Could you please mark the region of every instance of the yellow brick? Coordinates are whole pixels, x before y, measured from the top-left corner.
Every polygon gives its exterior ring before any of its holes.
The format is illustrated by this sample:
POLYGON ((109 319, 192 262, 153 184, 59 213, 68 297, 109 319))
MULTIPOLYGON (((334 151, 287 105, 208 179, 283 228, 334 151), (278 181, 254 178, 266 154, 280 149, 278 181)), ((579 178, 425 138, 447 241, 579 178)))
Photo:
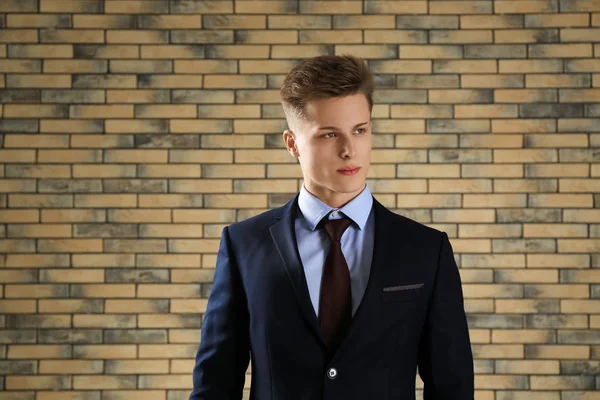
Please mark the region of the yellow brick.
MULTIPOLYGON (((78 357, 84 359, 88 358, 93 359, 113 359, 136 358, 137 345, 121 344, 117 346, 110 344, 95 344, 81 345, 73 345, 73 350, 78 357)), ((55 400, 60 400, 63 398, 58 398, 55 400)))
POLYGON ((185 237, 199 238, 203 237, 203 226, 196 224, 148 224, 140 226, 140 237, 174 238, 185 237))
POLYGON ((203 88, 203 75, 168 75, 158 74, 156 75, 151 75, 149 84, 145 85, 145 87, 160 88, 203 88))
POLYGON ((45 253, 62 252, 103 252, 102 239, 38 239, 38 250, 45 253))
POLYGON ((466 88, 480 88, 484 89, 489 88, 522 87, 523 86, 522 81, 522 76, 514 74, 512 75, 504 74, 502 75, 462 75, 461 80, 461 87, 466 88))
POLYGON ((37 30, 33 29, 8 29, 4 28, 0 33, 0 43, 38 43, 38 34, 37 30))
POLYGON ((92 283, 96 282, 101 283, 104 281, 104 270, 92 270, 68 268, 70 269, 45 269, 43 273, 47 281, 55 283, 92 283))
POLYGON ((106 103, 153 103, 157 101, 163 96, 167 98, 164 91, 158 90, 147 90, 139 89, 137 90, 107 90, 106 99, 106 103))
MULTIPOLYGON (((462 58, 462 50, 459 46, 453 45, 400 45, 399 56, 400 54, 400 59, 441 59, 462 58)), ((432 72, 431 68, 427 68, 420 71, 414 73, 430 73, 432 72)), ((408 74, 410 71, 406 71, 408 74)))
POLYGON ((545 0, 521 0, 517 1, 511 0, 496 0, 494 3, 494 12, 498 14, 517 14, 534 13, 557 12, 557 3, 545 0))
MULTIPOLYGON (((435 164, 431 165, 423 164, 406 164, 397 165, 397 176, 401 178, 441 178, 445 177, 450 178, 460 178, 460 166, 455 164, 435 164)), ((269 171, 276 166, 268 166, 269 171)), ((298 168, 295 165, 294 168, 298 168)))
POLYGON ((196 58, 203 53, 203 48, 195 45, 141 45, 141 59, 175 59, 196 58))
POLYGON ((559 179, 559 192, 600 192, 600 179, 559 179))
POLYGON ((201 207, 203 202, 203 195, 187 194, 162 194, 160 195, 156 194, 149 195, 141 194, 139 197, 139 207, 148 208, 172 208, 183 207, 187 208, 192 207, 201 207))
MULTIPOLYGON (((73 58, 73 45, 12 45, 14 46, 9 48, 9 54, 11 57, 28 58, 73 58)), ((46 71, 49 61, 46 61, 44 67, 44 72, 49 72, 51 71, 46 71)), ((64 73, 68 71, 60 71, 64 73)))
POLYGON ((518 28, 522 27, 522 20, 519 16, 491 15, 460 15, 460 25, 461 29, 499 29, 518 28))
POLYGON ((558 31, 545 29, 514 29, 510 30, 496 30, 494 38, 496 44, 513 44, 526 43, 535 44, 541 41, 548 42, 558 41, 558 31))
MULTIPOLYGON (((265 88, 267 87, 266 78, 262 75, 205 75, 204 82, 204 87, 208 89, 211 88, 220 88, 227 89, 225 88, 237 89, 265 88)), ((177 72, 177 62, 176 64, 176 73, 186 73, 181 71, 177 72)))
POLYGON ((462 238, 479 238, 483 237, 494 238, 521 237, 522 230, 520 225, 516 224, 461 224, 458 228, 458 236, 462 238))
POLYGON ((527 175, 529 177, 537 177, 541 178, 546 177, 587 177, 589 174, 589 164, 558 164, 560 165, 552 164, 545 164, 541 163, 539 164, 533 164, 528 166, 527 175))
POLYGON ((441 208, 445 207, 452 208, 456 208, 460 207, 460 196, 452 195, 422 194, 398 194, 396 202, 397 206, 401 208, 441 208))
POLYGON ((6 27, 11 28, 45 28, 65 26, 68 21, 67 19, 66 22, 64 16, 48 14, 35 14, 31 13, 25 14, 9 13, 6 17, 6 27))
POLYGON ((210 208, 256 208, 267 207, 267 195, 259 194, 249 194, 241 195, 237 194, 217 195, 210 194, 205 196, 205 207, 210 208))
POLYGON ((435 223, 472 223, 491 222, 495 222, 495 214, 493 210, 471 210, 450 209, 446 210, 433 210, 433 215, 435 223))
POLYGON ((192 105, 137 105, 135 114, 137 118, 196 118, 196 106, 192 105))
POLYGON ((69 29, 46 29, 40 31, 41 43, 104 43, 104 31, 96 29, 79 29, 75 30, 69 29))
MULTIPOLYGON (((0 311, 4 314, 25 314, 36 313, 36 304, 35 300, 0 300, 0 311)), ((39 355, 35 358, 41 358, 39 355)))
MULTIPOLYGON (((550 330, 532 329, 494 329, 492 332, 492 343, 506 344, 523 343, 521 344, 534 343, 543 343, 548 341, 548 339, 553 337, 554 332, 550 330)), ((500 301, 513 301, 511 300, 495 300, 496 304, 500 301)))
POLYGON ((58 209, 56 210, 42 210, 42 216, 41 221, 44 223, 65 223, 88 222, 103 222, 105 219, 105 210, 78 210, 72 209, 62 210, 58 209))
POLYGON ((549 95, 551 99, 556 96, 547 89, 499 89, 494 91, 495 101, 498 103, 532 103, 548 101, 549 95))
POLYGON ((7 87, 22 88, 71 88, 71 76, 58 74, 48 75, 24 74, 10 75, 6 77, 7 87))
POLYGON ((106 35, 106 42, 109 43, 138 44, 168 43, 168 36, 166 31, 154 30, 147 30, 138 29, 134 30, 107 30, 106 35))
POLYGON ((134 116, 133 105, 71 105, 69 108, 69 113, 72 118, 133 118, 134 116))
POLYGON ((562 253, 575 253, 596 252, 600 247, 600 239, 558 239, 558 251, 562 253))
POLYGON ((164 13, 168 13, 168 4, 163 1, 156 1, 150 2, 143 0, 129 0, 109 1, 111 0, 105 2, 105 13, 126 14, 143 14, 164 13))
POLYGON ((492 10, 492 6, 490 2, 470 1, 434 1, 429 1, 429 14, 489 14, 492 10))
POLYGON ((193 268, 195 269, 199 267, 201 262, 201 256, 197 254, 168 254, 164 255, 158 254, 146 254, 142 255, 138 255, 137 267, 156 267, 187 268, 193 268))
POLYGON ((201 165, 179 164, 172 164, 166 165, 159 164, 155 165, 139 165, 139 177, 152 178, 198 178, 202 176, 201 165))
POLYGON ((560 300, 560 309, 561 313, 572 313, 577 314, 588 313, 592 314, 597 312, 600 307, 600 300, 560 300))
POLYGON ((38 150, 38 162, 43 163, 88 163, 101 162, 101 153, 97 150, 38 150))
MULTIPOLYGON (((551 238, 566 237, 587 237, 587 227, 583 224, 567 224, 564 223, 560 224, 523 224, 523 237, 547 237, 551 238)), ((535 195, 539 197, 543 195, 535 195)))
POLYGON ((491 181, 486 179, 430 179, 429 184, 429 191, 432 193, 438 192, 439 193, 462 193, 485 192, 491 192, 491 181))
POLYGON ((113 163, 168 163, 168 151, 166 150, 153 149, 149 150, 133 149, 129 149, 125 150, 106 150, 105 155, 105 161, 113 163))
MULTIPOLYGON (((535 133, 539 132, 542 133, 553 132, 555 129, 555 120, 551 119, 525 119, 511 120, 507 119, 505 120, 499 119, 501 120, 492 120, 492 133, 535 133)), ((509 150, 513 152, 517 150, 509 150)))
POLYGON ((519 207, 523 208, 526 207, 527 200, 526 195, 522 194, 463 194, 463 207, 468 208, 480 208, 491 207, 502 208, 519 207))
POLYGON ((430 32, 430 43, 454 43, 458 44, 487 43, 493 43, 492 30, 434 30, 430 32))
POLYGON ((99 164, 97 165, 73 165, 73 178, 109 178, 130 177, 135 176, 136 166, 122 165, 111 165, 99 164))
POLYGON ((170 210, 160 210, 154 209, 150 210, 132 209, 122 209, 118 210, 109 210, 108 222, 127 223, 167 222, 166 223, 171 221, 170 210))
POLYGON ((70 389, 70 385, 67 383, 66 378, 59 375, 48 375, 44 376, 11 376, 6 378, 5 389, 10 390, 49 390, 70 389))
MULTIPOLYGON (((169 373, 169 360, 154 360, 150 363, 144 360, 116 360, 107 365, 107 373, 112 374, 165 374, 169 373)), ((146 393, 143 398, 150 399, 154 398, 151 393, 146 393)), ((139 395, 142 399, 141 394, 135 393, 139 395)), ((156 393, 157 396, 162 393, 156 393)))
MULTIPOLYGON (((299 39, 293 43, 308 44, 328 44, 332 43, 341 44, 358 44, 363 42, 361 30, 351 30, 338 29, 334 30, 303 30, 299 31, 299 39)), ((389 39, 389 35, 395 35, 394 31, 385 31, 388 35, 379 34, 379 31, 373 31, 364 31, 365 43, 387 43, 383 40, 375 40, 384 36, 389 39)), ((273 36, 272 31, 266 31, 265 36, 273 36)), ((251 32, 255 35, 257 33, 251 32)), ((395 41, 392 43, 399 43, 395 41)))
POLYGON ((78 208, 84 207, 91 208, 119 208, 136 207, 137 203, 136 195, 132 194, 79 194, 75 196, 75 207, 78 208))
POLYGON ((12 344, 8 350, 8 359, 27 359, 50 358, 66 358, 70 357, 71 350, 70 349, 70 345, 34 345, 28 344, 20 345, 12 344))
POLYGON ((72 257, 72 261, 73 267, 88 268, 124 267, 131 267, 135 266, 134 254, 74 254, 72 257))
MULTIPOLYGON (((314 57, 324 55, 328 55, 330 51, 328 45, 317 45, 304 44, 300 45, 272 45, 271 56, 273 58, 282 58, 287 59, 291 58, 314 57)), ((267 58, 267 55, 262 57, 254 57, 257 58, 267 58)), ((367 50, 369 48, 365 48, 361 50, 367 50)), ((356 48, 355 51, 361 51, 356 48)), ((244 58, 250 58, 249 56, 244 58)))
MULTIPOLYGON (((300 3, 300 14, 331 14, 331 4, 327 1, 321 1, 318 0, 307 3, 300 3)), ((352 1, 340 0, 335 5, 336 15, 341 14, 362 14, 362 4, 356 1, 352 1)))
POLYGON ((454 107, 455 111, 455 118, 518 118, 518 107, 514 105, 498 105, 457 105, 454 107))
POLYGON ((584 194, 580 195, 574 194, 529 194, 529 207, 539 207, 562 208, 592 208, 594 203, 592 194, 584 194))
POLYGON ((72 228, 71 225, 63 224, 33 224, 29 225, 25 224, 21 224, 17 225, 8 225, 8 236, 11 237, 35 238, 50 237, 72 237, 71 232, 72 228))
POLYGON ((43 148, 67 148, 69 139, 68 135, 56 135, 36 134, 35 141, 31 141, 31 135, 26 134, 22 135, 18 134, 6 134, 4 146, 7 148, 17 147, 24 148, 28 147, 43 148))
POLYGON ((36 165, 18 166, 13 170, 11 165, 6 168, 6 176, 9 177, 34 178, 71 178, 71 168, 67 165, 41 165, 36 165))

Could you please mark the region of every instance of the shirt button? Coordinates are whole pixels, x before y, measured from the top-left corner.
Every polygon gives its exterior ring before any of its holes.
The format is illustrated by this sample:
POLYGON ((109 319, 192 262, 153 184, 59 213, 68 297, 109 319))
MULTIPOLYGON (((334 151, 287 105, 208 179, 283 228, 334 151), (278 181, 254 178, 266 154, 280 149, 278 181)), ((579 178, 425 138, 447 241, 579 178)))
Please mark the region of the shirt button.
POLYGON ((333 211, 331 215, 334 217, 337 217, 339 213, 338 211, 334 211, 334 213, 333 211))
POLYGON ((330 368, 329 370, 328 368, 327 374, 328 378, 333 380, 334 379, 337 377, 338 373, 336 369, 334 368, 330 368))

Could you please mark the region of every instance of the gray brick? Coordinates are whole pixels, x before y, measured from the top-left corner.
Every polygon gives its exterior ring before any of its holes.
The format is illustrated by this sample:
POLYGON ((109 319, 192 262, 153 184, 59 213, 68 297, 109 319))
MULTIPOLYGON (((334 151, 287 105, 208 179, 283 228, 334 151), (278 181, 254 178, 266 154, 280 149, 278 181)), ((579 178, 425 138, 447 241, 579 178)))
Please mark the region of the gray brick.
POLYGON ((600 299, 600 284, 592 284, 591 287, 591 298, 598 299, 600 299))
POLYGON ((117 283, 166 283, 170 281, 169 276, 169 269, 106 269, 106 282, 117 283))
POLYGON ((595 376, 600 374, 600 360, 596 361, 575 361, 567 360, 565 361, 560 361, 560 369, 561 375, 568 375, 591 376, 595 376))
POLYGON ((492 149, 473 149, 465 150, 453 149, 451 150, 429 150, 429 163, 452 163, 456 162, 461 163, 487 163, 492 162, 492 149))
POLYGON ((596 148, 588 148, 584 149, 559 149, 559 162, 596 162, 600 161, 600 149, 596 148))
POLYGON ((32 344, 36 343, 36 330, 32 329, 17 329, 13 330, 9 329, 2 329, 0 332, 0 343, 7 344, 32 344))
POLYGON ((432 214, 431 209, 412 209, 398 208, 394 208, 390 211, 414 220, 423 224, 428 224, 432 222, 432 214))
POLYGON ((426 121, 427 133, 485 133, 490 132, 490 128, 491 128, 489 120, 482 120, 478 119, 470 120, 437 119, 431 119, 426 121))
POLYGON ((477 315, 471 314, 467 316, 468 325, 470 329, 479 328, 508 329, 521 329, 523 326, 523 320, 521 315, 501 315, 497 314, 493 315, 477 315))
MULTIPOLYGON (((77 74, 73 74, 72 81, 73 88, 78 88, 82 89, 86 88, 90 89, 95 88, 107 88, 124 89, 123 85, 120 79, 123 75, 111 74, 97 75, 77 74)), ((157 98, 155 102, 168 102, 169 91, 165 90, 160 95, 163 99, 157 98)), ((135 86, 127 88, 133 89, 135 86)))
POLYGON ((278 193, 276 194, 269 194, 268 197, 268 205, 270 208, 279 207, 285 204, 295 196, 295 193, 278 193))
POLYGON ((129 330, 123 329, 106 329, 104 332, 104 343, 111 344, 131 344, 154 343, 167 343, 167 331, 164 329, 133 329, 129 330))
POLYGON ((398 75, 396 81, 396 87, 404 89, 437 89, 458 88, 460 85, 458 75, 398 75))
MULTIPOLYGON (((581 12, 585 5, 588 1, 586 0, 559 0, 560 2, 560 11, 563 12, 581 12)), ((559 10, 554 10, 557 11, 559 10)))
MULTIPOLYGON (((41 94, 40 90, 34 89, 18 89, 10 90, 0 89, 0 103, 39 103, 41 100, 41 94)), ((6 83, 7 87, 11 87, 15 85, 14 79, 18 79, 18 76, 10 75, 6 75, 6 83)))
POLYGON ((587 327, 587 316, 581 315, 550 314, 546 315, 541 314, 539 315, 534 314, 532 315, 525 315, 525 328, 530 329, 546 329, 569 328, 573 327, 578 328, 587 327))
POLYGON ((34 133, 38 132, 39 128, 39 124, 38 120, 18 119, 0 119, 0 132, 5 133, 34 133))
POLYGON ((111 72, 128 74, 127 73, 173 73, 173 60, 149 60, 145 59, 143 60, 111 60, 109 66, 111 72))
POLYGON ((167 179, 106 179, 104 182, 104 191, 107 193, 167 193, 167 179))
POLYGON ((235 100, 234 90, 215 90, 193 89, 175 89, 173 92, 173 103, 182 103, 205 104, 233 104, 235 100))
MULTIPOLYGON (((556 244, 554 239, 492 239, 492 253, 552 253, 556 252, 556 244)), ((502 271, 496 271, 496 281, 501 282, 505 282, 504 276, 510 276, 510 273, 506 273, 502 271)))
POLYGON ((532 104, 525 104, 519 105, 519 117, 524 118, 555 118, 578 117, 583 117, 583 104, 540 104, 534 103, 532 104))
POLYGON ((373 76, 375 87, 379 89, 388 89, 395 88, 396 86, 396 76, 391 74, 387 75, 381 75, 375 74, 373 76))
POLYGON ((265 135, 265 148, 268 149, 272 149, 277 148, 284 149, 285 145, 282 139, 282 135, 280 134, 268 134, 270 135, 265 135))
POLYGON ((588 117, 600 117, 600 104, 586 104, 585 107, 585 116, 588 117))
POLYGON ((458 16, 443 16, 427 15, 429 16, 414 15, 406 16, 402 15, 396 17, 396 28, 405 29, 459 29, 459 20, 458 16))
POLYGON ((558 132, 575 133, 587 133, 594 132, 592 133, 600 132, 600 118, 573 118, 569 119, 558 119, 558 132))
POLYGON ((16 328, 20 329, 25 328, 63 328, 71 324, 70 317, 62 315, 58 316, 54 315, 12 315, 10 314, 6 316, 6 328, 16 328))
POLYGON ((561 209, 496 209, 497 218, 497 222, 502 223, 510 222, 523 223, 537 222, 542 223, 561 222, 561 209))
POLYGON ((261 106, 261 117, 270 119, 275 118, 285 118, 285 116, 282 108, 281 105, 271 105, 267 104, 261 106))
POLYGON ((6 27, 6 15, 4 14, 0 14, 0 28, 2 28, 6 27))
POLYGON ((424 90, 410 90, 396 89, 392 90, 388 89, 380 90, 374 92, 373 99, 375 103, 392 104, 402 104, 427 103, 427 92, 424 90))
POLYGON ((464 58, 469 59, 496 59, 507 58, 511 59, 516 58, 526 58, 527 54, 526 45, 464 45, 464 58))
POLYGON ((137 224, 74 224, 74 237, 126 237, 133 238, 137 237, 137 224))
MULTIPOLYGON (((211 43, 226 44, 234 43, 234 35, 232 30, 215 30, 211 31, 199 30, 171 30, 171 43, 177 44, 178 43, 190 43, 195 44, 200 43, 207 44, 211 43)), ((216 51, 214 49, 210 50, 209 46, 205 46, 205 57, 212 58, 211 53, 216 51)))
POLYGON ((558 331, 558 343, 565 344, 582 344, 586 345, 595 344, 600 344, 600 330, 590 329, 592 330, 568 330, 558 331))
POLYGON ((46 103, 105 103, 105 92, 101 90, 83 90, 79 89, 71 90, 70 89, 64 90, 58 90, 44 89, 42 92, 41 102, 46 103))
POLYGON ((40 193, 97 193, 102 192, 102 184, 101 180, 85 179, 75 179, 71 180, 65 179, 40 179, 38 185, 38 189, 40 193))
POLYGON ((70 343, 85 344, 97 344, 102 343, 102 330, 98 329, 44 329, 39 331, 39 344, 66 344, 70 343))
POLYGON ((147 135, 135 135, 135 147, 138 148, 199 148, 200 144, 199 135, 165 135, 149 134, 147 135))

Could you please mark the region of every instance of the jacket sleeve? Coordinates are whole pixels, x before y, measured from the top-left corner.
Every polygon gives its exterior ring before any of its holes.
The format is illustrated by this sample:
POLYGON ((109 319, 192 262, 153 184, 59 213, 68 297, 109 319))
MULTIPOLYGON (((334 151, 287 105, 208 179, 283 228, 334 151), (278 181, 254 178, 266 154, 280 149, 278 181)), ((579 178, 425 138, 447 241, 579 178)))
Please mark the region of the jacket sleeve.
POLYGON ((474 378, 473 359, 462 291, 460 275, 455 261, 452 248, 446 233, 442 233, 436 277, 421 340, 419 345, 418 366, 419 374, 424 384, 423 400, 474 400, 474 378))
POLYGON ((249 362, 250 355, 249 336, 249 317, 245 292, 242 283, 240 274, 233 252, 228 227, 224 227, 222 234, 217 257, 213 286, 202 323, 200 344, 196 356, 195 366, 193 370, 193 390, 190 396, 189 400, 241 400, 245 379, 245 375, 249 362))

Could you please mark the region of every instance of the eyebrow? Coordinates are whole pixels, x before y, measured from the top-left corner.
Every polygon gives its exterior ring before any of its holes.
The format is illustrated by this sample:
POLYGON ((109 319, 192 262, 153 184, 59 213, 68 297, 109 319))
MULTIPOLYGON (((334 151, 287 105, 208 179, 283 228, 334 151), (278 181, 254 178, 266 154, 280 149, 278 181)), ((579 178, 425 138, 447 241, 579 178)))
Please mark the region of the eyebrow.
MULTIPOLYGON (((324 126, 317 129, 319 130, 340 129, 334 126, 324 126)), ((368 120, 367 122, 363 122, 355 125, 354 128, 355 130, 358 127, 363 125, 368 124, 368 120)))

